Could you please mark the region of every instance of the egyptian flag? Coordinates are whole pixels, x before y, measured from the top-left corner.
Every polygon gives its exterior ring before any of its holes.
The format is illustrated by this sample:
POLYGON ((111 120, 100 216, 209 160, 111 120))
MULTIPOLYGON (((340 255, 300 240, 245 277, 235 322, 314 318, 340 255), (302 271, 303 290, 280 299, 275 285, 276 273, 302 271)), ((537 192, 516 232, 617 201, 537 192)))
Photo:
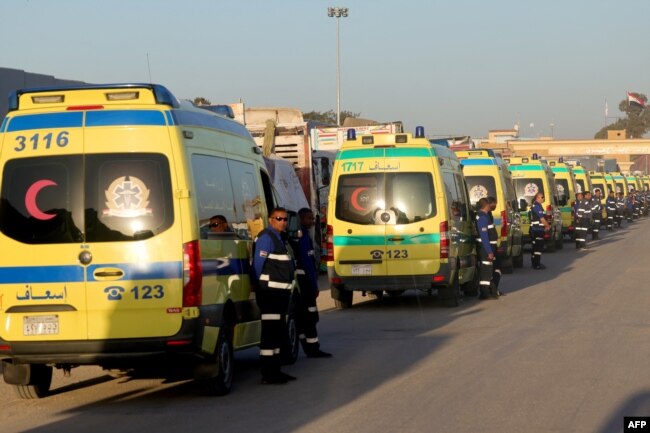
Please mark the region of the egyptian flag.
POLYGON ((629 92, 627 92, 628 103, 631 104, 635 105, 641 108, 645 107, 645 101, 638 96, 637 94, 629 92))

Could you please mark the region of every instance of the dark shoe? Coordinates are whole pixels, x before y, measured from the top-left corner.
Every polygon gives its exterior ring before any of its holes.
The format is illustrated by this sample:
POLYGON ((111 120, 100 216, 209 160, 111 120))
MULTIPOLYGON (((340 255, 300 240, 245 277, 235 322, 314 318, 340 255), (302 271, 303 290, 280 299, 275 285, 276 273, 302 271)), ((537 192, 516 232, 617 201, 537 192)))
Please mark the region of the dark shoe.
POLYGON ((267 377, 263 377, 261 381, 261 384, 266 385, 280 385, 288 383, 288 379, 280 375, 274 375, 267 377))
POLYGON ((539 264, 539 265, 532 268, 536 270, 541 270, 546 269, 546 266, 542 264, 539 264))
POLYGON ((307 353, 306 356, 309 358, 331 358, 333 354, 325 352, 319 349, 319 350, 312 352, 307 353))
POLYGON ((281 378, 283 378, 287 380, 288 381, 293 381, 297 380, 297 378, 291 375, 287 374, 283 372, 280 372, 279 374, 281 378))

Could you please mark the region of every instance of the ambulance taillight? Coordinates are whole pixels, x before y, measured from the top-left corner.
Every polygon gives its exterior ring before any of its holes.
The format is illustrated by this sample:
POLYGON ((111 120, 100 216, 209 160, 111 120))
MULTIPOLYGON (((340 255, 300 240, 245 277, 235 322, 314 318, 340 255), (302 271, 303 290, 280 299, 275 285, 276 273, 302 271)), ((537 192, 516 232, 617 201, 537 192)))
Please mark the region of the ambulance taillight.
POLYGON ((448 259, 450 250, 450 240, 449 236, 448 231, 449 230, 447 221, 442 221, 439 226, 440 234, 440 259, 448 259))
POLYGON ((334 259, 333 238, 333 226, 331 225, 327 225, 327 244, 326 242, 327 249, 327 253, 326 258, 327 262, 332 262, 334 259))
POLYGON ((202 267, 201 263, 199 242, 198 240, 183 244, 183 307, 195 307, 201 305, 202 273, 202 267))

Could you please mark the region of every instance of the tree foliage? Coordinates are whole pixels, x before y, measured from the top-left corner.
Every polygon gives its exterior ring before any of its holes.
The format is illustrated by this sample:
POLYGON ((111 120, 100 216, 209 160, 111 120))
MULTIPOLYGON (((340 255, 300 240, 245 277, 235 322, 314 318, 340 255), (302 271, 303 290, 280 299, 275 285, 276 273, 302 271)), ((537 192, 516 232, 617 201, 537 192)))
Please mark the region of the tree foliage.
POLYGON ((595 134, 595 139, 607 139, 607 131, 612 130, 619 130, 626 129, 627 138, 642 138, 650 129, 650 107, 647 106, 648 99, 645 94, 633 93, 634 96, 643 101, 644 107, 638 105, 629 103, 627 99, 622 100, 619 104, 619 110, 626 115, 624 117, 618 118, 615 122, 604 127, 595 134))
POLYGON ((194 105, 212 105, 210 100, 206 99, 208 98, 200 97, 195 97, 193 101, 194 105))
MULTIPOLYGON (((303 113, 303 118, 306 120, 320 122, 326 124, 332 125, 336 125, 336 112, 333 110, 329 110, 324 112, 314 111, 307 112, 303 113)), ((340 116, 341 125, 347 117, 355 118, 359 117, 361 113, 356 113, 349 111, 341 111, 340 116)))

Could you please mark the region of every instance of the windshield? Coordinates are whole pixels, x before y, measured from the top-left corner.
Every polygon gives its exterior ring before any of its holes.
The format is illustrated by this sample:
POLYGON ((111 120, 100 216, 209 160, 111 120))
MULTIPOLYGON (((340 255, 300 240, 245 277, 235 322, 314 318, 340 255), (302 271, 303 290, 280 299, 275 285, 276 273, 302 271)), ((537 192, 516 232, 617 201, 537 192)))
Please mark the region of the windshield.
POLYGON ((433 183, 431 173, 420 173, 358 174, 341 176, 338 183, 336 201, 336 217, 341 220, 357 224, 402 224, 415 222, 434 217, 436 213, 433 183), (391 218, 386 220, 386 215, 391 218))
POLYGON ((56 156, 16 159, 6 163, 3 173, 0 207, 0 232, 17 241, 30 244, 74 243, 81 242, 103 242, 145 239, 163 231, 173 223, 172 195, 168 161, 165 156, 157 154, 130 153, 126 154, 104 154, 56 156))

